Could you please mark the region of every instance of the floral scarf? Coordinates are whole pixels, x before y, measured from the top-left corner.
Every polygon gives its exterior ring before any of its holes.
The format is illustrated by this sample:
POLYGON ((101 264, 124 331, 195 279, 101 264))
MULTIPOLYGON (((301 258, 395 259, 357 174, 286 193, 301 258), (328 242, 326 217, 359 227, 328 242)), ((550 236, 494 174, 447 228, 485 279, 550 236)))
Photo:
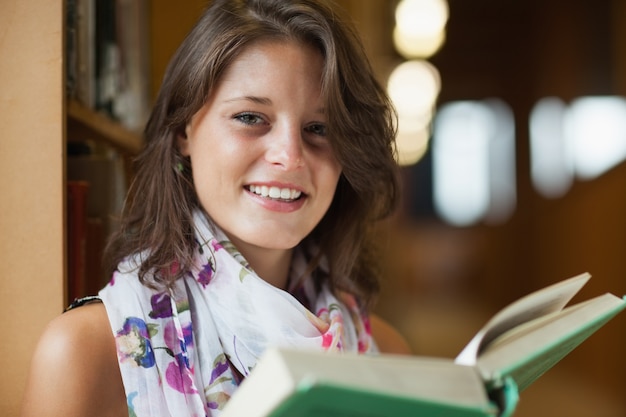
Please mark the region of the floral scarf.
POLYGON ((105 305, 116 341, 119 364, 131 417, 188 417, 217 416, 244 377, 248 375, 265 349, 270 346, 347 351, 366 353, 377 351, 370 332, 368 319, 350 294, 342 293, 335 297, 325 286, 317 293, 310 276, 305 276, 306 260, 302 250, 295 251, 289 282, 301 284, 288 292, 272 286, 256 275, 222 232, 210 225, 205 216, 197 212, 194 217, 197 244, 193 270, 168 291, 157 291, 142 285, 136 276, 141 255, 129 258, 120 264, 111 281, 99 294, 105 305))

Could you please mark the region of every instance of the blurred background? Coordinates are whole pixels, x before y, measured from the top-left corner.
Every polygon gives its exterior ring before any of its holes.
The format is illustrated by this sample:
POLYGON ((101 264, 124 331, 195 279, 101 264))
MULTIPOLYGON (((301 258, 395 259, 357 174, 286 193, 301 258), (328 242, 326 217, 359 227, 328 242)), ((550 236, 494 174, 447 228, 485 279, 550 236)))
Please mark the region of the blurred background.
MULTIPOLYGON (((454 357, 492 314, 514 299, 546 285, 588 270, 594 277, 574 300, 588 298, 608 291, 620 296, 626 293, 626 107, 623 97, 626 93, 626 3, 619 0, 447 0, 340 1, 357 22, 382 81, 386 83, 400 113, 399 138, 405 190, 404 210, 384 226, 380 237, 388 239, 387 274, 378 312, 401 329, 417 354, 454 357), (399 32, 404 32, 409 41, 399 42, 399 32)), ((516 416, 626 416, 626 317, 617 317, 524 392, 516 416)))

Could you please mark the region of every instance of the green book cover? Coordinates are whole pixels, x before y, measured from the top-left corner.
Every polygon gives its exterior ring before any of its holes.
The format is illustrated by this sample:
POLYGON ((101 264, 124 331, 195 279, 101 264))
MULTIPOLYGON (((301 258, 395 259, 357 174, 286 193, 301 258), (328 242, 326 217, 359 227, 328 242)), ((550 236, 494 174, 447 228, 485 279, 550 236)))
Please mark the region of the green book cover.
POLYGON ((483 378, 487 380, 496 380, 509 376, 513 378, 521 392, 615 316, 626 307, 624 300, 611 294, 605 294, 532 321, 525 325, 519 326, 497 338, 480 354, 476 364, 483 373, 483 378))
POLYGON ((281 349, 269 349, 226 406, 223 417, 243 416, 250 417, 364 417, 413 416, 417 415, 457 417, 479 417, 498 416, 501 407, 484 388, 484 384, 476 368, 457 364, 450 359, 388 355, 375 356, 281 349))
POLYGON ((481 405, 461 405, 451 402, 435 401, 423 398, 416 398, 386 395, 374 391, 360 390, 348 387, 311 381, 311 383, 305 382, 298 387, 296 391, 277 407, 268 417, 387 417, 413 417, 417 415, 430 416, 463 417, 485 417, 498 415, 498 408, 494 403, 486 402, 481 405))

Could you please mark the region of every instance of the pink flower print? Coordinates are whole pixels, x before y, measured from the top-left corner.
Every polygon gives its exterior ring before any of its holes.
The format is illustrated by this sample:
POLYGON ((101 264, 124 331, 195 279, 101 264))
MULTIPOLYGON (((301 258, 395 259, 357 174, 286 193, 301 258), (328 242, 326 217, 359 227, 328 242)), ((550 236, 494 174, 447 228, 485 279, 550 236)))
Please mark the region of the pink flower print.
POLYGON ((361 309, 355 297, 348 293, 343 292, 339 294, 339 298, 343 301, 347 308, 353 323, 354 323, 356 329, 358 340, 358 351, 361 353, 366 352, 370 349, 371 343, 371 325, 369 319, 369 317, 365 311, 361 309))
POLYGON ((318 318, 327 322, 329 321, 329 312, 327 308, 322 308, 318 310, 317 315, 318 318))
POLYGON ((151 296, 151 303, 152 311, 150 311, 149 316, 152 318, 165 318, 173 316, 171 301, 171 297, 166 293, 161 293, 151 296))
POLYGON ((333 335, 327 332, 328 333, 323 334, 322 337, 322 347, 327 350, 328 349, 332 346, 333 342, 333 335))
POLYGON ((369 351, 370 345, 369 340, 365 340, 364 338, 360 337, 358 341, 358 352, 361 353, 365 353, 369 351))
POLYGON ((216 252, 221 249, 223 249, 223 245, 216 239, 212 239, 211 242, 212 247, 215 252, 216 252))
POLYGON ((223 409, 225 405, 230 398, 228 394, 224 392, 218 392, 212 393, 207 395, 207 407, 210 409, 223 409))
POLYGON ((109 281, 108 285, 113 286, 115 285, 116 276, 118 272, 116 270, 112 275, 110 280, 109 281))
MULTIPOLYGON (((205 393, 221 384, 229 381, 233 382, 233 378, 231 372, 229 372, 230 368, 229 362, 224 353, 217 356, 213 362, 213 367, 210 380, 208 385, 205 389, 205 393)), ((227 393, 222 390, 207 394, 207 407, 210 409, 222 409, 230 397, 227 393)))
POLYGON ((363 316, 363 323, 365 331, 366 331, 367 335, 371 335, 371 324, 369 316, 363 316))
POLYGON ((214 272, 213 264, 209 261, 208 263, 204 265, 198 274, 198 276, 197 280, 202 286, 204 289, 210 283, 213 276, 214 272))
POLYGON ((208 385, 212 385, 217 382, 220 382, 220 378, 223 378, 225 374, 230 368, 228 361, 225 354, 220 354, 215 360, 213 364, 213 368, 210 380, 208 385))
POLYGON ((358 318, 361 318, 362 324, 362 329, 357 324, 358 344, 358 349, 359 353, 363 353, 368 351, 371 346, 371 323, 369 317, 365 314, 361 314, 360 317, 355 317, 355 323, 358 323, 358 318))
MULTIPOLYGON (((330 327, 324 336, 329 335, 330 339, 329 345, 324 347, 329 350, 342 350, 343 348, 344 326, 343 317, 339 306, 335 304, 331 304, 329 308, 330 327)), ((328 343, 325 339, 322 343, 328 343)))
POLYGON ((165 374, 168 385, 177 391, 183 393, 197 393, 192 377, 193 371, 187 367, 182 355, 176 355, 175 360, 168 365, 165 374))
POLYGON ((163 334, 164 341, 171 354, 174 355, 180 352, 188 350, 186 348, 193 345, 192 325, 190 323, 182 328, 182 334, 179 334, 173 321, 169 321, 164 325, 163 334))
POLYGON ((178 262, 177 261, 173 261, 169 266, 169 268, 165 267, 164 267, 160 269, 160 274, 164 276, 176 276, 180 268, 180 266, 178 262))

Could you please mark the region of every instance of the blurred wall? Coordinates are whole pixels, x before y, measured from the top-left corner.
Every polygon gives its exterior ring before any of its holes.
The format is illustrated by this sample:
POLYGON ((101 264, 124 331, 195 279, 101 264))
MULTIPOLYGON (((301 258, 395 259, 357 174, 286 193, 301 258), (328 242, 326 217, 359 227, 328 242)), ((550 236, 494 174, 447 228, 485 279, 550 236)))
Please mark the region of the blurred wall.
MULTIPOLYGON (((449 0, 450 12, 446 43, 430 60, 440 72, 443 83, 439 103, 457 100, 476 100, 498 97, 510 105, 515 115, 517 164, 517 207, 511 219, 502 225, 456 228, 445 225, 431 213, 417 212, 415 199, 428 198, 428 156, 416 166, 405 168, 406 208, 387 224, 383 234, 388 241, 388 279, 384 284, 379 312, 399 327, 409 339, 418 354, 454 356, 488 317, 509 302, 533 290, 585 271, 594 277, 576 300, 588 298, 608 291, 620 296, 626 293, 626 164, 621 164, 595 180, 575 182, 565 197, 553 200, 542 197, 533 189, 530 177, 528 122, 531 109, 538 100, 547 96, 556 96, 566 101, 585 95, 626 95, 626 4, 618 0, 550 0, 515 0, 503 2, 488 0, 449 0)), ((626 314, 616 318, 523 394, 518 415, 626 416, 626 380, 622 375, 626 368, 626 314)), ((378 16, 387 16, 386 5, 366 2, 373 7, 381 7, 378 16)), ((382 53, 383 62, 390 62, 389 53, 382 53)))

